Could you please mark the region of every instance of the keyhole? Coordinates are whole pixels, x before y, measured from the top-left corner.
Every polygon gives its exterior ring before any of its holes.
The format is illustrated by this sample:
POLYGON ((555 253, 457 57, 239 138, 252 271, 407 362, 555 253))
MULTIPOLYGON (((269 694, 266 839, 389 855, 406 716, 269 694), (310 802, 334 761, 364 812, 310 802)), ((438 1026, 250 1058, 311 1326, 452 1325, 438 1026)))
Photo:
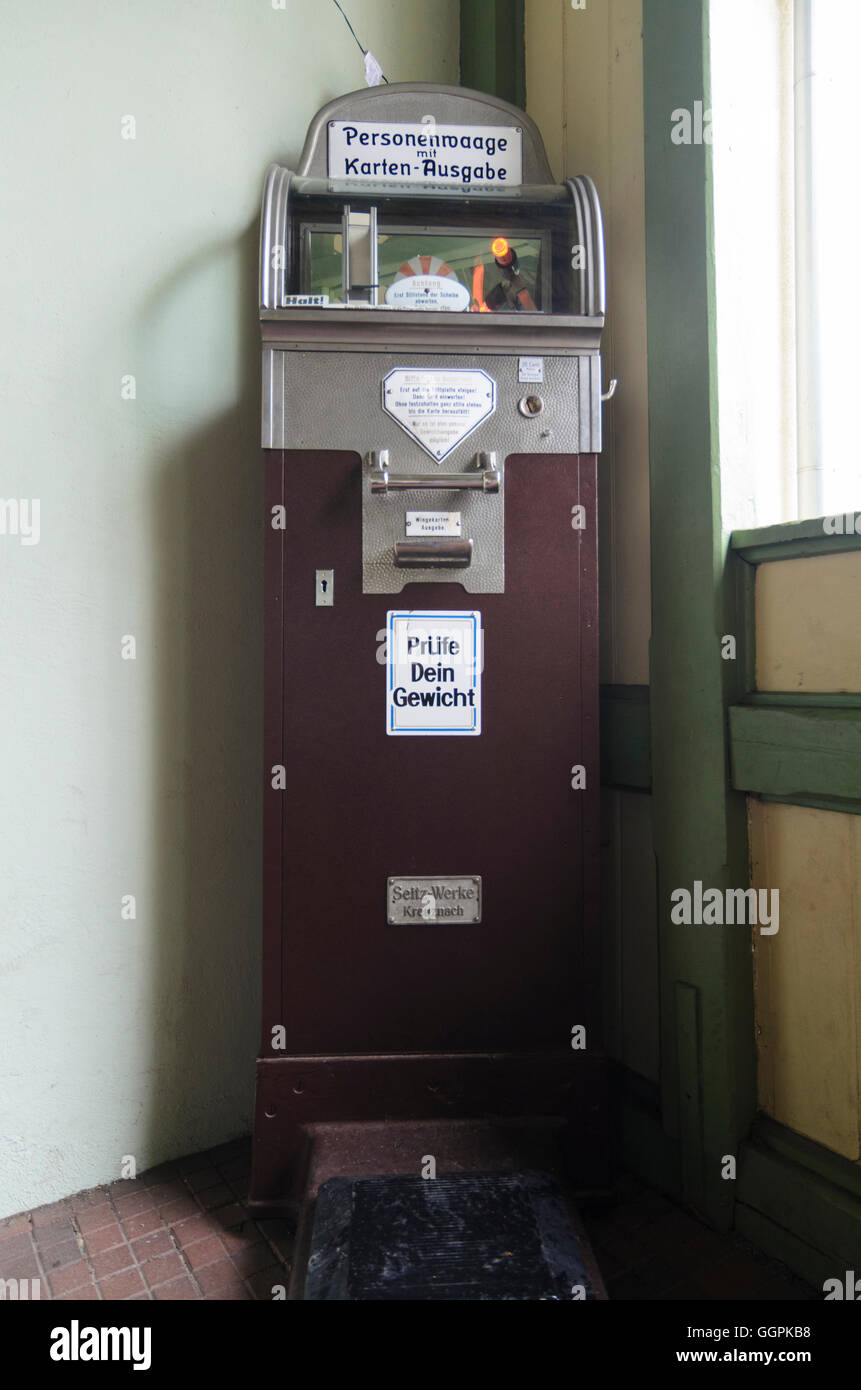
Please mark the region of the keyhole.
POLYGON ((315 602, 318 607, 332 607, 334 600, 334 575, 332 569, 317 569, 315 573, 315 602))

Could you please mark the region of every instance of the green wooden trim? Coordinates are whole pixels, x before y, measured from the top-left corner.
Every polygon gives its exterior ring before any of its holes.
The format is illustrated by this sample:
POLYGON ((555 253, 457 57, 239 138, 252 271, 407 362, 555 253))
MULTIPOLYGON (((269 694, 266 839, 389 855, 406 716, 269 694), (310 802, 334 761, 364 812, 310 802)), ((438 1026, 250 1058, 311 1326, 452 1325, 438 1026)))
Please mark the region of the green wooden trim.
POLYGON ((784 796, 767 794, 759 794, 758 799, 767 803, 787 804, 792 805, 844 814, 861 815, 861 799, 853 799, 830 797, 816 797, 801 795, 784 796))
POLYGON ((861 710, 855 708, 766 706, 758 704, 739 704, 729 710, 729 720, 733 785, 739 790, 782 797, 794 802, 799 797, 854 801, 861 799, 861 710))
POLYGON ((742 1144, 737 1181, 737 1229, 818 1286, 825 1278, 842 1277, 846 1270, 858 1268, 858 1253, 861 1248, 861 1194, 850 1164, 817 1145, 770 1121, 766 1127, 758 1120, 752 1141, 742 1144), (783 1131, 779 1139, 774 1136, 777 1130, 783 1131), (844 1178, 851 1181, 851 1186, 844 1185, 844 1178))
POLYGON ((750 564, 826 555, 861 549, 861 515, 858 516, 859 530, 848 534, 830 534, 825 531, 825 523, 830 518, 821 518, 733 532, 731 539, 732 549, 750 564))
POLYGON ((683 1192, 687 1201, 698 1207, 703 1204, 704 1184, 701 1097, 700 1093, 702 1066, 699 1009, 699 993, 697 989, 680 981, 676 981, 676 1022, 680 1096, 679 1101, 683 1192))
POLYGON ((525 108, 525 37, 524 0, 461 0, 460 15, 460 73, 463 86, 495 95, 521 108, 525 108))
POLYGON ((765 1217, 758 1211, 738 1200, 736 1207, 735 1229, 737 1233, 770 1257, 777 1260, 817 1289, 824 1289, 825 1280, 832 1277, 841 1277, 843 1271, 835 1271, 834 1259, 804 1242, 777 1223, 765 1217))
POLYGON ((728 556, 728 564, 735 578, 737 624, 738 629, 739 691, 742 698, 746 698, 756 690, 756 618, 755 605, 756 583, 756 568, 730 550, 728 556))
POLYGON ((745 797, 730 788, 726 705, 743 697, 749 683, 748 660, 722 661, 721 637, 728 632, 741 639, 738 587, 742 580, 727 561, 728 539, 722 532, 717 402, 712 159, 709 144, 675 145, 671 139, 673 110, 701 101, 709 109, 708 0, 643 0, 646 252, 652 603, 650 658, 652 781, 660 921, 662 1061, 661 1070, 662 1121, 667 1133, 681 1142, 685 1197, 702 1196, 701 1207, 719 1228, 732 1225, 733 1185, 721 1179, 721 1155, 736 1152, 752 1121, 756 1105, 753 994, 749 944, 742 934, 687 930, 670 922, 671 892, 699 880, 720 889, 746 887, 749 881, 745 797), (700 1127, 691 1124, 682 1083, 694 1053, 685 992, 677 998, 677 984, 697 991, 700 1127))
POLYGON ((762 1147, 767 1147, 784 1158, 817 1175, 829 1183, 850 1193, 861 1202, 861 1161, 853 1161, 794 1131, 761 1113, 757 1118, 752 1129, 751 1141, 762 1147))
POLYGON ((647 792, 651 787, 651 749, 649 695, 649 687, 641 685, 603 685, 600 694, 600 710, 601 782, 603 786, 647 792))
POLYGON ((617 1152, 621 1165, 651 1187, 677 1200, 681 1196, 680 1147, 666 1133, 661 1123, 661 1106, 660 1089, 655 1083, 639 1075, 626 1066, 616 1063, 611 1070, 611 1084, 617 1152))
POLYGON ((745 698, 744 703, 759 707, 826 708, 849 709, 861 709, 861 693, 831 692, 792 692, 751 691, 745 698))

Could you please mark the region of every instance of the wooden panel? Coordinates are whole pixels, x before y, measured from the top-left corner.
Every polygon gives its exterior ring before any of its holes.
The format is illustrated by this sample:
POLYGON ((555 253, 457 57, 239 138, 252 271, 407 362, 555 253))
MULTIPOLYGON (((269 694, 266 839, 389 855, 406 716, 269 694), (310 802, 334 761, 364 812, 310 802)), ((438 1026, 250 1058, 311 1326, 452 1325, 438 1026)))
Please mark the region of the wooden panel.
POLYGON ((861 624, 856 620, 861 607, 861 550, 846 553, 789 560, 776 564, 760 564, 756 575, 756 658, 757 688, 761 691, 834 691, 861 692, 861 624))
POLYGON ((647 686, 601 686, 601 773, 602 785, 647 790, 651 788, 651 760, 649 691, 647 686))
POLYGON ((540 128, 554 173, 560 179, 586 172, 595 180, 601 200, 605 237, 608 313, 602 344, 605 383, 616 376, 620 383, 616 398, 604 409, 604 445, 600 465, 602 676, 607 683, 634 684, 648 681, 650 614, 648 421, 646 329, 642 15, 642 0, 610 0, 573 11, 569 0, 526 0, 527 109, 540 128))
POLYGON ((622 907, 622 958, 620 963, 623 1009, 621 1058, 632 1070, 657 1082, 660 1074, 659 962, 657 888, 652 819, 653 807, 651 797, 623 792, 620 796, 620 835, 622 907))
POLYGON ((848 1158, 859 1159, 859 1101, 861 982, 858 969, 861 950, 861 821, 855 817, 797 807, 752 803, 750 809, 753 886, 780 890, 779 932, 772 936, 754 935, 760 1104, 771 1117, 848 1158))
POLYGON ((460 0, 460 81, 463 86, 496 95, 523 109, 525 100, 524 83, 523 0, 460 0))
POLYGON ((826 707, 791 708, 785 705, 770 707, 757 703, 735 705, 729 711, 733 787, 737 789, 785 797, 861 799, 861 710, 826 707))
POLYGON ((861 550, 861 530, 855 532, 855 515, 850 518, 846 517, 829 521, 829 531, 825 530, 823 517, 744 530, 733 530, 731 538, 731 548, 751 565, 814 556, 832 556, 840 552, 861 550), (838 525, 841 531, 832 533, 838 525))
POLYGON ((651 798, 642 794, 606 789, 602 789, 602 878, 601 907, 603 955, 603 991, 606 1046, 609 1054, 638 1074, 655 1082, 659 1080, 660 1050, 658 928, 651 798))

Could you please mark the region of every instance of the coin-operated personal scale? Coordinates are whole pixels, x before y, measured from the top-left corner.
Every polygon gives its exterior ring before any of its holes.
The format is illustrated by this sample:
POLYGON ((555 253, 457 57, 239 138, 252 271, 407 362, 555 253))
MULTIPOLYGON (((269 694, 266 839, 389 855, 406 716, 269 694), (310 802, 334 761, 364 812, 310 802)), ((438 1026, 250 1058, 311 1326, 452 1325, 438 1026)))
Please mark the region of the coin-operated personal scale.
POLYGON ((258 1214, 288 1212, 302 1194, 315 1137, 349 1132, 354 1163, 365 1125, 378 1148, 372 1172, 385 1172, 385 1125, 397 1130, 402 1158, 410 1124, 423 1136, 405 1166, 419 1175, 432 1131, 439 1171, 470 1165, 456 1156, 465 1136, 489 1129, 510 1136, 545 1125, 555 1132, 574 1188, 607 1185, 606 1113, 599 1019, 598 854, 598 686, 596 456, 601 447, 601 332, 605 317, 602 224, 595 187, 585 176, 555 186, 538 131, 522 111, 480 92, 418 84, 367 89, 333 101, 314 117, 296 173, 273 164, 266 179, 260 232, 266 516, 264 926, 263 1038, 258 1068, 251 1206, 258 1214))

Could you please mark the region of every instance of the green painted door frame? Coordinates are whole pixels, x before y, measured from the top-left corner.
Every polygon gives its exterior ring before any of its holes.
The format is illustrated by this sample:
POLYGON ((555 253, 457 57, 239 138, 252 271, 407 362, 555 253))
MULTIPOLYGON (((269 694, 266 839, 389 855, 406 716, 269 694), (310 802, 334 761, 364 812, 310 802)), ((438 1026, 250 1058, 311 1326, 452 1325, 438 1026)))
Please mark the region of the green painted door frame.
POLYGON ((462 85, 500 97, 522 108, 525 104, 524 0, 461 0, 460 17, 460 68, 462 85))
POLYGON ((647 298, 652 606, 650 665, 652 784, 659 899, 662 1040, 661 1105, 663 1128, 679 1145, 682 1196, 724 1229, 732 1224, 736 1183, 723 1175, 749 1131, 757 1107, 751 940, 744 926, 674 925, 670 918, 672 891, 683 888, 747 888, 749 881, 745 799, 730 783, 727 707, 746 690, 745 638, 739 627, 737 561, 722 530, 716 375, 714 256, 711 145, 674 143, 671 138, 674 110, 688 109, 696 132, 695 101, 709 109, 708 0, 643 0, 647 298), (736 660, 722 659, 725 635, 737 638, 736 660))

